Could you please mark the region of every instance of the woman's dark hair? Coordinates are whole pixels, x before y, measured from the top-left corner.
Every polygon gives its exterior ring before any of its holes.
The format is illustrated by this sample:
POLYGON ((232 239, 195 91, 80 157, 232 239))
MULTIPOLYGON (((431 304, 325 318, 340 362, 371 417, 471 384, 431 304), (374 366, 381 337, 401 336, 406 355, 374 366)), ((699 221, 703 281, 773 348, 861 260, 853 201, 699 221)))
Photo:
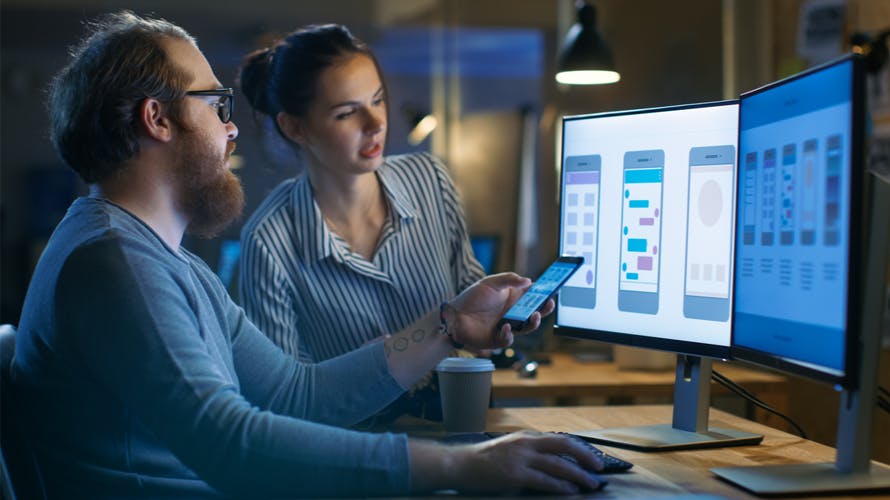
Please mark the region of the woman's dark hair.
POLYGON ((345 26, 333 24, 308 26, 294 31, 273 46, 252 52, 245 57, 240 70, 238 84, 250 105, 255 111, 269 116, 274 120, 280 111, 299 117, 304 117, 316 95, 317 83, 321 73, 345 55, 362 54, 372 59, 382 83, 383 77, 379 62, 366 43, 355 37, 345 26))
POLYGON ((104 16, 90 25, 91 32, 72 52, 72 61, 55 76, 50 86, 48 102, 51 140, 62 159, 88 183, 104 181, 139 151, 138 137, 135 125, 135 114, 141 101, 149 97, 165 102, 170 116, 177 117, 180 102, 192 77, 187 71, 170 60, 161 44, 163 39, 182 39, 194 44, 194 39, 183 29, 165 20, 144 18, 127 11, 104 16))

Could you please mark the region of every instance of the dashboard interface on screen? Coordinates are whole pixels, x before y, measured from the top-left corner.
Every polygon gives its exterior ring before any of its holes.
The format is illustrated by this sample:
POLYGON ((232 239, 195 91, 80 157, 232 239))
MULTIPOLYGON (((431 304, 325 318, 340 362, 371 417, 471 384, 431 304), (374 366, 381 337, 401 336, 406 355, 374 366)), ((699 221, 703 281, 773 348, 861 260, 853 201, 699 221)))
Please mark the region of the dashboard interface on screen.
POLYGON ((837 376, 843 373, 848 295, 849 226, 851 195, 851 150, 853 63, 848 60, 741 97, 739 153, 741 161, 738 207, 742 229, 738 235, 733 345, 792 360, 804 366, 837 376))
POLYGON ((563 122, 560 215, 560 254, 584 256, 584 264, 560 291, 557 315, 557 326, 604 332, 616 332, 660 339, 729 347, 732 297, 732 254, 734 241, 735 169, 738 126, 738 104, 734 101, 689 106, 652 109, 564 118, 563 122))

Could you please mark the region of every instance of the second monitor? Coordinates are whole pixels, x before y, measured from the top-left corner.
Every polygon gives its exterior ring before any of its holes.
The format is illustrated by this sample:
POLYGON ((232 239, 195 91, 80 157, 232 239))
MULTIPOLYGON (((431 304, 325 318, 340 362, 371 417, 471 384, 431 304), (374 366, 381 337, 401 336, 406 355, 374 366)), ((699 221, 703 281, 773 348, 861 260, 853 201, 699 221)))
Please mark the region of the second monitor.
POLYGON ((680 354, 675 387, 674 418, 671 425, 577 433, 607 443, 634 447, 662 449, 757 442, 761 436, 707 427, 711 360, 702 358, 726 358, 729 354, 731 327, 736 159, 739 108, 737 100, 720 102, 568 117, 563 120, 561 193, 560 254, 584 256, 585 263, 560 292, 556 316, 556 333, 594 340, 664 350, 680 354))

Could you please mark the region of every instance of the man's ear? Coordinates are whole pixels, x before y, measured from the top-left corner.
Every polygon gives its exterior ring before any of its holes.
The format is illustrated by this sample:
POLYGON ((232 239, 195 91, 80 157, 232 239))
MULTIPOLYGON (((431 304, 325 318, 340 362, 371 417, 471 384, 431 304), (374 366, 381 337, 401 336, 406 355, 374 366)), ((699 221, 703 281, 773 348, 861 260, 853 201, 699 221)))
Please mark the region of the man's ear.
POLYGON ((156 99, 150 98, 145 98, 138 107, 138 112, 137 121, 139 125, 149 137, 162 142, 168 142, 173 138, 172 122, 165 113, 165 107, 161 102, 156 99))
POLYGON ((283 112, 279 112, 275 118, 279 128, 286 137, 300 145, 304 145, 306 138, 300 119, 290 114, 283 112))

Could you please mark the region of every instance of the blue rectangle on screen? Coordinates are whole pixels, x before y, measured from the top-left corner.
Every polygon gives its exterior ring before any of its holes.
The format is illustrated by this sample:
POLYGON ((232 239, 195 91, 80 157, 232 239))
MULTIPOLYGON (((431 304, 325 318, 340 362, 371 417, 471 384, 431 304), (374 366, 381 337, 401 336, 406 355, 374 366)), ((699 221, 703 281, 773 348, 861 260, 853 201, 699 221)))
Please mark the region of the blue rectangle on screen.
POLYGON ((630 200, 629 203, 629 208, 648 208, 649 206, 649 201, 647 200, 630 200))
POLYGON ((600 172, 595 171, 593 172, 574 172, 566 174, 566 184, 595 184, 599 183, 600 179, 600 172))
POLYGON ((735 343, 799 361, 804 361, 832 369, 843 370, 843 355, 845 351, 843 329, 827 326, 803 323, 753 314, 737 313, 734 318, 735 324, 735 343))
POLYGON ((647 244, 647 240, 638 238, 636 239, 627 239, 627 252, 646 252, 647 244))
POLYGON ((745 112, 740 114, 740 128, 745 131, 769 123, 773 123, 792 116, 798 116, 821 109, 845 103, 850 99, 852 84, 852 61, 847 61, 831 68, 809 75, 805 78, 797 80, 790 85, 768 92, 764 92, 744 99, 743 106, 745 112), (829 92, 824 89, 834 89, 829 92))
POLYGON ((625 170, 625 183, 655 183, 662 182, 663 168, 649 168, 643 169, 631 168, 625 170))
POLYGON ((638 277, 638 273, 626 273, 626 279, 629 280, 638 280, 639 276, 638 277))

